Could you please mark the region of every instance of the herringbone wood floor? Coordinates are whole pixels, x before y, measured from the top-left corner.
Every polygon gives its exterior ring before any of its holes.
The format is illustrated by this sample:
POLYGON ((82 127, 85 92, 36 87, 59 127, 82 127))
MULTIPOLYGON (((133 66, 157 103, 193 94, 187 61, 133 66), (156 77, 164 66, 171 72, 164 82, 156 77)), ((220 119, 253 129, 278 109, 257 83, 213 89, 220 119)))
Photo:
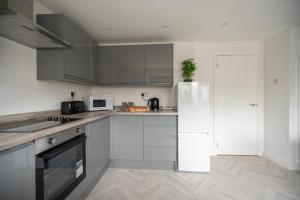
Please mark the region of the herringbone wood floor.
POLYGON ((300 200, 300 174, 298 173, 289 171, 277 165, 271 161, 263 157, 249 156, 220 156, 216 157, 212 157, 212 169, 211 173, 193 173, 153 170, 114 169, 109 169, 86 199, 88 200, 199 200, 231 200, 300 200))

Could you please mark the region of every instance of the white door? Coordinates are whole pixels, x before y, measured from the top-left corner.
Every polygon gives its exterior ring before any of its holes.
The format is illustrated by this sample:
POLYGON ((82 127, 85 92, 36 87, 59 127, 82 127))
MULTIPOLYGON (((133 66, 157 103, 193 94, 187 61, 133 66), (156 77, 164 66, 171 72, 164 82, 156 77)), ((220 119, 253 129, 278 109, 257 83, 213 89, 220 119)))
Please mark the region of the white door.
POLYGON ((218 154, 237 155, 258 155, 258 140, 257 107, 257 92, 258 90, 257 85, 258 80, 257 75, 257 61, 256 56, 218 56, 217 61, 218 65, 215 74, 215 109, 214 113, 215 119, 214 129, 216 134, 217 150, 218 154))
POLYGON ((208 133, 178 133, 178 170, 181 171, 204 172, 209 172, 210 170, 210 142, 208 133))

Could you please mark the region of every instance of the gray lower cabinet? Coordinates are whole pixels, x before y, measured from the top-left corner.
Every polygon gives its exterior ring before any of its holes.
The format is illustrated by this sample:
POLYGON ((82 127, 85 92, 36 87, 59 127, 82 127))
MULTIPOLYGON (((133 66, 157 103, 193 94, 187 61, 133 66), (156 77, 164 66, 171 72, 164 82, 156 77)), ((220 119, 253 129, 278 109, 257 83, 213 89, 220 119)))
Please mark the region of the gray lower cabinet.
POLYGON ((75 189, 67 198, 67 200, 76 200, 85 199, 85 198, 97 183, 105 171, 110 161, 110 119, 108 116, 107 118, 99 120, 87 125, 86 130, 87 137, 86 146, 86 177, 75 189))
POLYGON ((34 147, 32 143, 30 143, 13 149, 2 152, 0 152, 0 199, 5 200, 14 200, 18 199, 27 200, 35 200, 35 158, 34 147))
POLYGON ((113 116, 112 119, 111 135, 112 143, 112 159, 127 160, 143 160, 143 117, 135 116, 113 116))
POLYGON ((87 127, 87 180, 92 182, 95 177, 97 177, 97 175, 103 171, 109 162, 110 158, 110 122, 109 118, 105 118, 105 119, 100 120, 90 124, 87 127))
POLYGON ((111 139, 112 151, 112 159, 116 160, 141 161, 163 161, 172 162, 176 161, 177 149, 177 116, 113 116, 112 119, 111 139))
POLYGON ((145 84, 159 84, 166 85, 173 84, 173 44, 154 44, 152 45, 145 45, 145 84))
POLYGON ((173 116, 145 116, 144 119, 144 160, 163 161, 176 161, 176 152, 177 147, 176 143, 177 139, 177 118, 173 116))
POLYGON ((64 15, 58 14, 41 14, 37 16, 37 23, 56 34, 73 46, 72 48, 58 49, 37 49, 37 80, 58 80, 77 83, 87 85, 96 85, 98 82, 98 48, 89 35, 68 19, 64 15))

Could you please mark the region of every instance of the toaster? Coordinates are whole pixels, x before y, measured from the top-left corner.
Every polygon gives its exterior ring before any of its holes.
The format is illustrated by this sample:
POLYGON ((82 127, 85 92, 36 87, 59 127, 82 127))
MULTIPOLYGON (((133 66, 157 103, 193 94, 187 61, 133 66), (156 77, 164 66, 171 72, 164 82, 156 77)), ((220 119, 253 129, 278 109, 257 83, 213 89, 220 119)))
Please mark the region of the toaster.
POLYGON ((81 113, 85 111, 84 106, 84 101, 69 101, 65 102, 61 102, 61 114, 72 114, 81 113))

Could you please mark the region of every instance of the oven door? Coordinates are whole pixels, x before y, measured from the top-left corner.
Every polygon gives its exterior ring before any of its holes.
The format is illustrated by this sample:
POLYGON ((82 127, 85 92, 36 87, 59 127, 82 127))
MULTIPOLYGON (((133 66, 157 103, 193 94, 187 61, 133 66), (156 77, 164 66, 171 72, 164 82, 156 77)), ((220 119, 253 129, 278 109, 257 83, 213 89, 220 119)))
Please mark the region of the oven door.
POLYGON ((40 154, 36 155, 36 191, 37 199, 42 200, 48 200, 63 199, 68 196, 77 185, 85 178, 86 174, 86 155, 85 146, 86 135, 81 135, 73 139, 54 148, 40 154))

